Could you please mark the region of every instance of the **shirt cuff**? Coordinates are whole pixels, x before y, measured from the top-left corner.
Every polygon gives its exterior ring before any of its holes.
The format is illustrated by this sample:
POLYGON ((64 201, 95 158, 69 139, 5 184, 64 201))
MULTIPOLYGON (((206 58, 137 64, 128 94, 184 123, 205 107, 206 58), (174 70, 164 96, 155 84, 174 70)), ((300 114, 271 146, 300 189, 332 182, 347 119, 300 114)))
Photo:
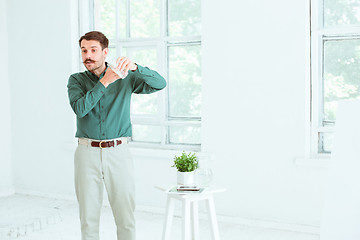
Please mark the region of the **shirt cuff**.
POLYGON ((93 93, 98 96, 100 97, 101 96, 105 93, 105 89, 106 89, 104 85, 99 81, 98 81, 94 87, 93 89, 93 93))
POLYGON ((137 64, 137 66, 138 66, 136 71, 133 73, 138 73, 148 76, 155 77, 155 75, 153 71, 146 67, 140 66, 142 65, 137 64))

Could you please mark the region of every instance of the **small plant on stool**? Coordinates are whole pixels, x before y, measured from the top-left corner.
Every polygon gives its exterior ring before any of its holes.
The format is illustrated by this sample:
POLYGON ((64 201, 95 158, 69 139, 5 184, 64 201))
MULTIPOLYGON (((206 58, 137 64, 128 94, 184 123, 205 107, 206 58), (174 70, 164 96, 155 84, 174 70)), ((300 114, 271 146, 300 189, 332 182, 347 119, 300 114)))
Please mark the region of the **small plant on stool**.
POLYGON ((190 185, 194 184, 194 172, 198 167, 198 160, 196 155, 191 153, 187 154, 183 151, 182 155, 178 157, 176 155, 174 158, 174 165, 171 167, 176 167, 177 171, 177 183, 180 185, 190 185))

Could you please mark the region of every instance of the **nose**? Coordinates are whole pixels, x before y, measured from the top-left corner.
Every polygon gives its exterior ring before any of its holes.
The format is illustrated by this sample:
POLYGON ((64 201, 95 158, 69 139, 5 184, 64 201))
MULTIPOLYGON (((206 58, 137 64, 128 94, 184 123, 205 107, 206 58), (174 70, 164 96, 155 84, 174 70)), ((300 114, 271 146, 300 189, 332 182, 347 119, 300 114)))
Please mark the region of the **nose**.
POLYGON ((86 54, 85 57, 85 59, 91 59, 91 54, 86 54))
POLYGON ((83 56, 84 60, 87 59, 92 59, 92 54, 89 52, 85 52, 87 53, 83 53, 83 56))

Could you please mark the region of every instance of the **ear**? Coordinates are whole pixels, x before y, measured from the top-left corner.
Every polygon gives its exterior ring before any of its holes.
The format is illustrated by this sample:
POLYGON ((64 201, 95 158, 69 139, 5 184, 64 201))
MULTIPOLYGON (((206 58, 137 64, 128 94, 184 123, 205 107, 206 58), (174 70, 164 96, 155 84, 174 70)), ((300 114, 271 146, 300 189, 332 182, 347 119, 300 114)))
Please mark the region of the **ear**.
POLYGON ((106 58, 109 52, 109 49, 108 48, 104 48, 103 51, 104 58, 106 58))

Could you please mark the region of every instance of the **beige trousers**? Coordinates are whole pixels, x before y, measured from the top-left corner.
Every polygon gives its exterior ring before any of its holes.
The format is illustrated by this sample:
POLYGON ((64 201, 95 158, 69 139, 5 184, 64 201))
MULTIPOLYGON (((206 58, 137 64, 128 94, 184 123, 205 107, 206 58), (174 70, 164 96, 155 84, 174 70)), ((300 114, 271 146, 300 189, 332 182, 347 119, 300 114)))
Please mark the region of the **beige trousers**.
POLYGON ((115 147, 105 148, 99 148, 79 144, 76 150, 74 159, 75 181, 75 188, 79 206, 82 240, 99 240, 99 230, 100 214, 102 205, 104 184, 107 191, 108 198, 111 206, 117 228, 117 240, 135 240, 135 219, 134 217, 135 203, 134 171, 132 158, 127 144, 122 144, 115 147))

